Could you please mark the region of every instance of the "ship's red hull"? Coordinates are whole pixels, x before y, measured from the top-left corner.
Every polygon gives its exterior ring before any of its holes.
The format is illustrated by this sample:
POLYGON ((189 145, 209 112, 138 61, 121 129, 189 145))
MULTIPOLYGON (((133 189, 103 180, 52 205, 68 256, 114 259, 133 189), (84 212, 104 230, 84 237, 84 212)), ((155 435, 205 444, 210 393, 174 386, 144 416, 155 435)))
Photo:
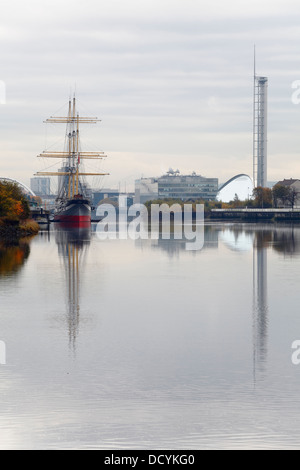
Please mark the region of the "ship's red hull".
POLYGON ((54 219, 55 222, 58 222, 69 227, 72 226, 72 227, 85 228, 91 226, 91 209, 88 201, 83 199, 73 199, 69 200, 65 207, 64 207, 55 214, 54 219))
POLYGON ((78 228, 86 228, 90 227, 91 223, 91 217, 89 216, 61 216, 57 218, 55 216, 54 221, 54 222, 58 222, 63 226, 67 228, 71 227, 78 228))

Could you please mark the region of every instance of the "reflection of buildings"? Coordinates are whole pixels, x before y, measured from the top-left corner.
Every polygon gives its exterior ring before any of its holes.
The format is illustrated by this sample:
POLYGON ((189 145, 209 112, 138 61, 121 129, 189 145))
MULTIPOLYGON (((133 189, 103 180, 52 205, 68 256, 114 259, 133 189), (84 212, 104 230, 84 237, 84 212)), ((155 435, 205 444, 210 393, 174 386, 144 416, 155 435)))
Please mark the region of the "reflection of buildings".
POLYGON ((300 253, 300 227, 291 226, 288 231, 285 227, 281 227, 274 232, 273 239, 274 250, 280 253, 285 255, 283 256, 294 256, 300 253))
POLYGON ((253 320, 253 355, 254 381, 256 381, 258 371, 263 374, 266 363, 268 351, 268 312, 268 276, 267 251, 271 245, 277 231, 270 229, 270 226, 260 226, 251 224, 241 227, 229 228, 222 232, 221 238, 226 246, 235 251, 249 251, 253 249, 253 306, 252 310, 253 320))
MULTIPOLYGON (((176 231, 171 224, 171 229, 173 228, 173 233, 171 233, 171 238, 168 240, 163 239, 161 232, 157 240, 137 240, 136 244, 142 248, 147 246, 153 249, 161 250, 167 253, 170 258, 177 256, 179 256, 181 252, 186 251, 186 243, 191 242, 183 237, 183 239, 176 239, 175 236, 176 231)), ((217 249, 218 247, 219 234, 220 228, 215 225, 204 225, 204 248, 200 251, 192 251, 193 254, 201 253, 203 250, 210 249, 217 249)))
POLYGON ((299 256, 300 252, 300 227, 296 226, 286 225, 278 226, 274 227, 269 225, 263 226, 248 224, 238 228, 229 228, 226 235, 227 243, 223 240, 227 246, 232 246, 232 249, 246 249, 249 244, 249 238, 254 236, 253 247, 253 350, 254 382, 258 378, 258 374, 263 377, 267 361, 268 351, 268 338, 269 318, 268 295, 268 250, 272 249, 279 254, 292 257, 299 256))
MULTIPOLYGON (((202 252, 210 248, 218 249, 219 243, 230 250, 236 252, 248 252, 250 256, 250 262, 252 262, 251 254, 253 254, 253 265, 247 265, 247 270, 244 281, 239 279, 240 273, 234 272, 237 277, 237 287, 243 281, 247 283, 248 292, 252 295, 252 305, 248 300, 248 306, 244 305, 243 298, 239 305, 241 309, 246 307, 249 311, 248 315, 252 320, 252 329, 248 332, 253 350, 253 362, 254 382, 264 379, 268 357, 269 316, 268 295, 268 254, 276 253, 282 256, 300 256, 300 227, 288 225, 279 226, 254 224, 233 225, 229 224, 212 224, 205 226, 205 237, 204 250, 197 252, 192 252, 192 256, 201 257, 202 252)), ((158 240, 137 240, 136 244, 143 250, 160 250, 166 253, 170 258, 175 257, 185 256, 185 241, 176 239, 163 240, 161 232, 158 240)), ((233 281, 228 295, 234 295, 236 286, 233 281)), ((218 287, 214 283, 212 291, 214 295, 218 295, 218 287)), ((248 264, 249 256, 241 257, 238 266, 246 260, 248 264)), ((218 259, 215 255, 213 261, 217 267, 218 259)), ((206 263, 212 262, 208 256, 206 263)), ((231 261, 229 256, 226 261, 231 261)), ((226 285, 230 281, 226 280, 226 285)))
MULTIPOLYGON (((211 249, 218 249, 220 242, 231 251, 236 252, 250 252, 253 250, 253 305, 252 311, 253 321, 253 349, 254 377, 256 382, 257 373, 263 374, 267 359, 268 349, 268 300, 267 277, 267 251, 272 245, 274 238, 278 237, 277 229, 273 230, 268 226, 265 227, 256 225, 252 226, 226 226, 222 225, 205 225, 204 232, 204 248, 199 252, 192 252, 196 256, 204 250, 211 249)), ((165 251, 170 257, 179 256, 185 251, 185 241, 172 238, 169 240, 163 240, 161 236, 158 240, 146 241, 138 241, 142 248, 148 246, 152 249, 157 249, 165 251)), ((294 238, 291 231, 287 232, 294 238)))
POLYGON ((80 287, 81 275, 86 255, 87 250, 89 246, 91 237, 90 228, 74 228, 56 227, 56 242, 58 246, 59 255, 62 257, 64 264, 66 279, 67 301, 67 313, 69 342, 75 351, 76 348, 76 339, 79 333, 80 311, 80 287))

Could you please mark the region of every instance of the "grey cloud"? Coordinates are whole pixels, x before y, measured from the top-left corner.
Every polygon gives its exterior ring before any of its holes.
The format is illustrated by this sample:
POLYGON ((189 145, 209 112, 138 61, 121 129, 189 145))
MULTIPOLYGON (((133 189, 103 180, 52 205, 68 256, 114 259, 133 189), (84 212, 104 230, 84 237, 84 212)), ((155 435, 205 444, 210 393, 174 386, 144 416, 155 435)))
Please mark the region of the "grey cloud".
MULTIPOLYGON (((153 158, 153 172, 157 173, 162 153, 166 156, 167 164, 172 165, 172 158, 190 160, 190 167, 209 172, 216 170, 210 166, 208 156, 214 154, 218 144, 220 155, 228 156, 240 146, 241 167, 238 167, 238 156, 232 173, 244 171, 243 156, 246 150, 251 156, 253 45, 257 41, 258 72, 270 77, 269 112, 270 133, 294 133, 298 107, 291 105, 291 83, 298 78, 298 45, 299 33, 296 2, 287 2, 285 11, 283 3, 277 2, 269 13, 265 3, 254 13, 254 6, 234 9, 236 2, 228 2, 227 12, 223 2, 213 2, 218 6, 215 16, 211 6, 204 2, 190 2, 191 9, 179 8, 180 2, 146 2, 146 8, 141 8, 141 3, 130 1, 127 9, 122 2, 99 2, 89 1, 84 5, 78 2, 47 2, 46 7, 29 0, 25 9, 20 2, 6 3, 2 18, 4 29, 0 54, 2 79, 7 83, 7 105, 0 108, 2 139, 17 133, 24 146, 24 153, 29 151, 42 128, 41 121, 56 110, 67 100, 70 88, 77 84, 78 95, 88 108, 103 119, 101 142, 113 152, 157 154, 157 162, 153 158), (245 133, 248 137, 243 145, 236 135, 245 133), (20 6, 19 12, 13 10, 16 3, 20 6), (212 140, 210 147, 207 142, 207 137, 212 140), (205 146, 198 145, 205 140, 205 146)), ((21 171, 19 155, 22 151, 18 148, 15 152, 16 172, 25 171, 25 164, 21 171)), ((129 172, 139 175, 141 160, 136 158, 129 172)), ((295 152, 294 139, 290 138, 286 144, 287 155, 295 152)), ((277 162, 275 158, 270 161, 275 170, 277 162)), ((222 167, 224 159, 220 159, 220 172, 224 171, 222 167)), ((42 148, 36 148, 33 158, 42 148)), ((14 154, 12 141, 9 149, 14 154)), ((0 161, 5 159, 0 151, 0 161)), ((271 140, 268 147, 273 150, 271 140)))

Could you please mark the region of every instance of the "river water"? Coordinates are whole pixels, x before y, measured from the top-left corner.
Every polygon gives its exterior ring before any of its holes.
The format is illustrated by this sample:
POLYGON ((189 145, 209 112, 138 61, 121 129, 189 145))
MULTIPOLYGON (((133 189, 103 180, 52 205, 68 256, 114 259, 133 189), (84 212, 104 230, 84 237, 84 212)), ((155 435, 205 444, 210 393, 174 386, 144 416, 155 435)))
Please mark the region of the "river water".
POLYGON ((0 246, 0 449, 189 449, 298 448, 300 431, 300 367, 292 363, 292 343, 300 338, 300 227, 264 225, 212 225, 205 226, 205 243, 202 251, 188 252, 181 240, 99 240, 94 230, 67 230, 51 227, 50 232, 43 231, 33 239, 12 247, 0 246))

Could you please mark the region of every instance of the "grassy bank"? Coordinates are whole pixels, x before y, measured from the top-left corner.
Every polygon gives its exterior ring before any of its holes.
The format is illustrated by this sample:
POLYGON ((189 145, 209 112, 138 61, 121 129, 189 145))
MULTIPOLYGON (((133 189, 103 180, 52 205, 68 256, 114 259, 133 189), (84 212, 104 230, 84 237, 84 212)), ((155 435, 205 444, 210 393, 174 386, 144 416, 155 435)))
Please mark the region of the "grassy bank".
POLYGON ((29 237, 35 235, 39 232, 39 226, 36 222, 32 220, 13 221, 1 220, 0 218, 0 239, 6 242, 10 242, 14 243, 22 238, 29 237))
POLYGON ((25 237, 27 236, 34 235, 38 233, 40 229, 39 225, 36 221, 32 220, 25 220, 27 221, 22 221, 20 224, 20 228, 25 237))

